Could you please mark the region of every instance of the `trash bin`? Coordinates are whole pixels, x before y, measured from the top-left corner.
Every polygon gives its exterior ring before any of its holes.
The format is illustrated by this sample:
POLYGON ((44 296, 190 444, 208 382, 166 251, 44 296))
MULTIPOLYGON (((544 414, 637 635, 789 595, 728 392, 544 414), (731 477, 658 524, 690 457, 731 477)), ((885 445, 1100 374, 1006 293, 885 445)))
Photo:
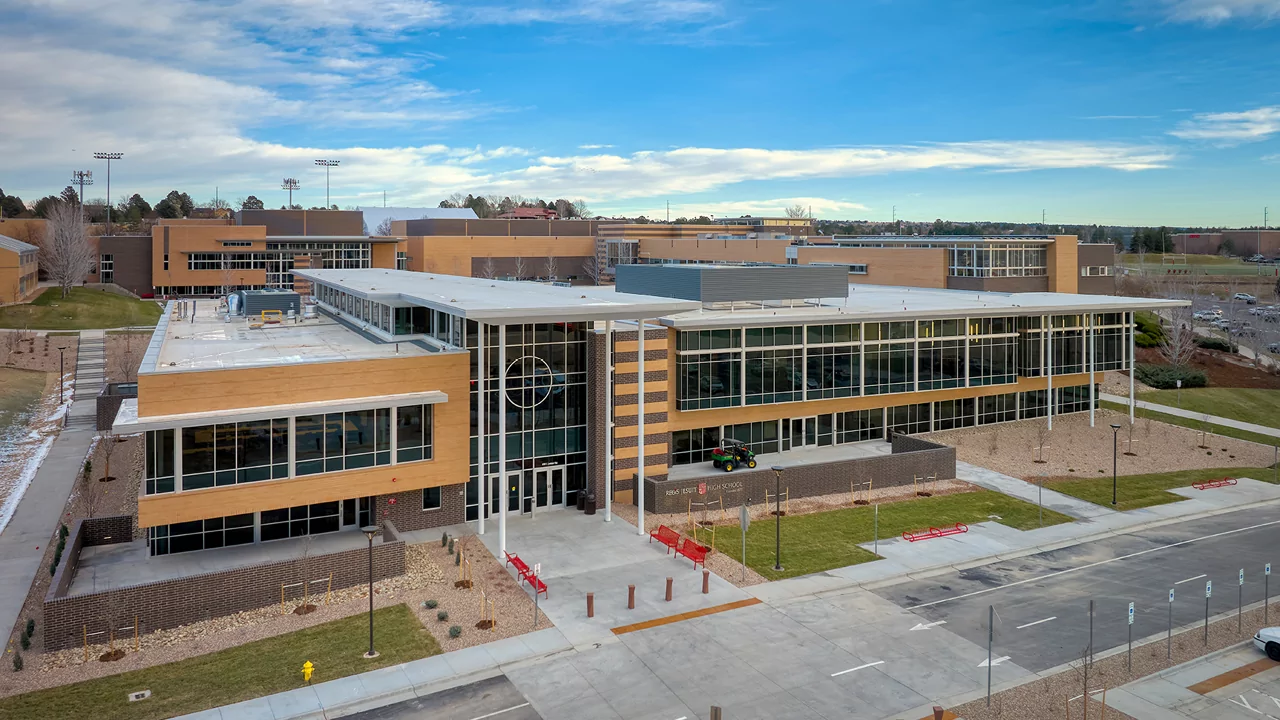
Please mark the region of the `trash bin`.
POLYGON ((579 511, 585 511, 586 495, 586 491, 580 491, 577 493, 576 508, 579 511))
POLYGON ((597 504, 595 493, 591 492, 592 493, 586 493, 585 504, 584 510, 587 515, 592 515, 596 514, 597 504))

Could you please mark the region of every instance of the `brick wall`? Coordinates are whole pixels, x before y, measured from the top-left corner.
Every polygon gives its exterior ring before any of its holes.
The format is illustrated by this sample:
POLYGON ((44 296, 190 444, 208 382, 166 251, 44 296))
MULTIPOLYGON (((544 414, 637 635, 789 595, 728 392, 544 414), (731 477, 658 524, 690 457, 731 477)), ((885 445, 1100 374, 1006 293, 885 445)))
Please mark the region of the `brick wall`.
POLYGON ((594 492, 602 505, 605 494, 605 487, 607 458, 605 452, 607 405, 609 396, 607 354, 609 339, 603 334, 593 333, 587 336, 587 363, 588 367, 587 392, 587 412, 588 416, 587 435, 587 487, 594 492))
MULTIPOLYGON (((70 576, 59 589, 57 575, 43 604, 45 652, 81 646, 84 632, 93 633, 108 631, 113 624, 118 627, 131 626, 136 615, 141 632, 145 633, 280 603, 281 585, 302 581, 302 560, 294 559, 248 566, 229 570, 73 596, 64 596, 70 576)), ((368 582, 368 548, 356 549, 308 558, 308 573, 312 580, 333 576, 333 590, 368 582)), ((376 580, 397 576, 405 573, 405 544, 401 541, 374 544, 374 573, 376 580)))
MULTIPOLYGON (((955 478, 956 457, 954 448, 899 434, 894 440, 894 454, 788 467, 782 476, 781 487, 785 493, 789 488, 791 498, 850 492, 851 487, 873 478, 875 487, 893 487, 912 484, 914 476, 937 475, 938 479, 955 478)), ((690 498, 698 502, 698 483, 706 483, 708 498, 722 497, 726 506, 739 505, 748 497, 753 504, 763 501, 766 488, 771 494, 775 486, 775 474, 765 467, 679 480, 646 478, 645 509, 649 512, 663 513, 686 512, 690 498)))
POLYGON ((441 507, 437 510, 422 510, 422 490, 415 490, 394 494, 378 496, 376 500, 376 510, 378 519, 390 519, 400 531, 411 531, 460 524, 465 521, 465 484, 441 486, 441 507))
POLYGON ((89 518, 76 521, 79 532, 84 538, 83 547, 87 547, 132 542, 133 538, 133 516, 112 516, 110 517, 89 518))

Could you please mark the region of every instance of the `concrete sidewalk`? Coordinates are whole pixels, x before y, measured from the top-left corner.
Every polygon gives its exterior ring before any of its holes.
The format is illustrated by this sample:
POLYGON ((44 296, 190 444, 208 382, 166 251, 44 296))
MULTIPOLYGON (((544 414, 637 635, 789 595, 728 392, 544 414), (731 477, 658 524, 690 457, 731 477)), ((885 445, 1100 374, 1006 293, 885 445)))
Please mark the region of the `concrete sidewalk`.
POLYGON ((1112 690, 1107 697, 1109 706, 1133 716, 1158 720, 1185 720, 1189 718, 1211 718, 1225 720, 1274 717, 1280 713, 1280 664, 1267 660, 1262 652, 1248 642, 1193 660, 1112 690))
MULTIPOLYGON (((416 697, 422 697, 453 687, 495 676, 528 661, 544 659, 573 648, 556 628, 544 630, 325 682, 321 682, 293 690, 183 716, 182 720, 277 720, 337 717, 387 705, 416 697)), ((324 668, 317 668, 318 677, 323 677, 324 668)))
POLYGON ((0 533, 0 628, 7 634, 18 620, 24 602, 37 572, 48 571, 41 564, 46 547, 53 537, 67 499, 82 469, 84 460, 95 435, 96 395, 102 383, 104 332, 100 331, 82 331, 76 369, 75 400, 68 410, 65 428, 58 435, 19 503, 10 521, 0 533))
MULTIPOLYGON (((1236 420, 1149 402, 1137 400, 1135 406, 1143 409, 1198 421, 1207 421, 1214 424, 1263 435, 1280 438, 1280 429, 1236 420)), ((1129 399, 1125 397, 1102 393, 1099 398, 1106 401, 1118 403, 1129 403, 1129 399)))

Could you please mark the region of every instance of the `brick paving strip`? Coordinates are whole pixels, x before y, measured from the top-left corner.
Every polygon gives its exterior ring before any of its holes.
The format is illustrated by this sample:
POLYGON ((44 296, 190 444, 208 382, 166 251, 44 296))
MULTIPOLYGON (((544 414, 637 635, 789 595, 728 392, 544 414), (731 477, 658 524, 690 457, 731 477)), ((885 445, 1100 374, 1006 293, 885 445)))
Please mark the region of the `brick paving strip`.
POLYGON ((761 600, 757 598, 746 599, 695 610, 670 616, 658 618, 638 623, 612 628, 614 634, 619 635, 669 624, 695 618, 750 606, 760 604, 761 600))
POLYGON ((1198 694, 1204 695, 1265 671, 1276 668, 1278 664, 1268 658, 1263 658, 1252 663, 1223 673, 1187 687, 1187 689, 1198 694))

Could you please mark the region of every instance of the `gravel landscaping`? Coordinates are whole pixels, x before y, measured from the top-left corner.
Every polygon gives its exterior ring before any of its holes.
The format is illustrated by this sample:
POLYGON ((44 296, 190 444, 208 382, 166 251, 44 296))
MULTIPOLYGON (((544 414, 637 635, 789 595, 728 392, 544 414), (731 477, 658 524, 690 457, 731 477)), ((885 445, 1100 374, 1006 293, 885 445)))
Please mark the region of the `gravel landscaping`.
POLYGON ((1112 471, 1112 423, 1120 424, 1118 466, 1119 475, 1145 474, 1202 468, 1229 467, 1265 467, 1273 462, 1273 448, 1255 443, 1211 434, 1207 436, 1207 448, 1198 447, 1206 439, 1199 431, 1139 417, 1130 435, 1127 415, 1107 410, 1097 410, 1095 427, 1089 427, 1088 413, 1077 413, 1055 417, 1053 432, 1046 431, 1046 419, 1032 419, 1003 424, 931 433, 922 437, 956 447, 958 460, 1033 481, 1040 477, 1078 477, 1109 476, 1112 471), (1047 445, 1043 453, 1044 463, 1037 463, 1037 449, 1042 442, 1047 445))

